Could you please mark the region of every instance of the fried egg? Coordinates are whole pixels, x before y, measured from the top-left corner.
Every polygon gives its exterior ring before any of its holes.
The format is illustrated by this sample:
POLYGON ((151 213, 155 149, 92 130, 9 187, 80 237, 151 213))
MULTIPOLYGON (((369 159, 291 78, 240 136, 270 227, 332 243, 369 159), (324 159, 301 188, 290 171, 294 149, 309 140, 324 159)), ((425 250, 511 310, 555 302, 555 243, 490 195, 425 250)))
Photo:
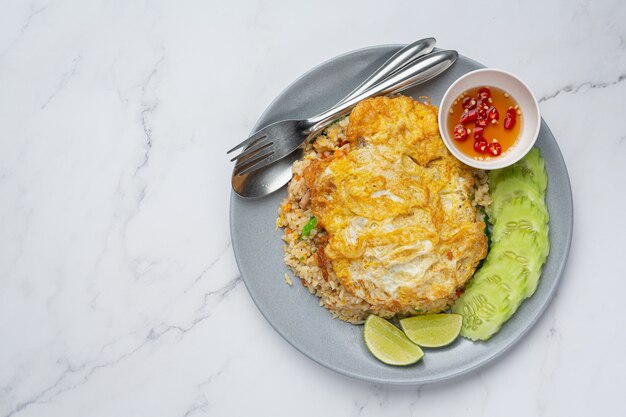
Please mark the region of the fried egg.
POLYGON ((401 96, 394 98, 380 97, 366 100, 358 104, 350 115, 346 138, 350 145, 350 151, 310 163, 303 175, 311 191, 311 208, 320 225, 327 231, 328 239, 322 249, 338 279, 346 290, 370 303, 373 307, 400 313, 429 309, 432 304, 443 308, 465 284, 488 251, 484 222, 478 221, 471 200, 473 172, 449 153, 439 135, 436 107, 401 96))

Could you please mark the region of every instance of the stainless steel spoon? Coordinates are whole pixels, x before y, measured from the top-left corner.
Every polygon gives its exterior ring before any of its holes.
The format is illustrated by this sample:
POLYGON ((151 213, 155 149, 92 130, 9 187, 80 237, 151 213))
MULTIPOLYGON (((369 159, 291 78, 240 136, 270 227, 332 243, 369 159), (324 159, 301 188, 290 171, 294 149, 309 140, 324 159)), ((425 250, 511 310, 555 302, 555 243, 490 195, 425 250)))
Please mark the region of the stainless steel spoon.
POLYGON ((425 55, 432 52, 436 43, 436 38, 424 38, 408 45, 402 48, 393 55, 365 80, 358 86, 335 105, 335 107, 357 96, 394 73, 408 64, 425 55))
MULTIPOLYGON (((232 182, 233 188, 238 195, 248 198, 262 197, 282 187, 291 179, 291 167, 294 162, 302 157, 302 148, 299 148, 289 155, 260 170, 243 175, 233 175, 232 182)), ((434 40, 427 39, 410 45, 402 49, 391 58, 378 70, 344 99, 339 102, 338 106, 373 86, 385 81, 385 77, 377 75, 382 72, 389 77, 402 68, 419 58, 406 52, 409 51, 416 52, 423 54, 434 46, 434 40), (416 50, 416 46, 419 42, 423 43, 416 50)), ((432 65, 427 70, 429 79, 445 70, 456 60, 457 55, 455 51, 451 51, 445 55, 437 54, 442 58, 434 74, 432 65)), ((402 86, 403 90, 426 80, 426 78, 417 77, 411 84, 402 86)))
MULTIPOLYGON (((412 54, 422 52, 425 42, 417 42, 405 48, 377 71, 345 98, 329 110, 311 118, 282 120, 263 127, 228 151, 228 153, 240 150, 230 161, 236 161, 234 175, 241 176, 263 168, 283 158, 304 144, 342 115, 350 111, 359 101, 373 96, 392 93, 399 89, 428 79, 428 74, 436 75, 440 67, 442 55, 447 55, 448 51, 440 51, 431 55, 414 58, 412 54), (402 67, 396 70, 396 66, 402 67)), ((427 42, 426 48, 431 49, 427 42)))
MULTIPOLYGON (((294 162, 302 157, 302 149, 298 149, 286 157, 262 169, 243 175, 232 175, 232 187, 237 194, 246 198, 258 198, 269 194, 279 189, 291 179, 292 175, 291 168, 294 162)), ((366 89, 416 59, 431 52, 434 48, 436 42, 435 38, 424 38, 402 48, 393 55, 373 73, 351 92, 335 105, 338 105, 353 98, 366 89)))

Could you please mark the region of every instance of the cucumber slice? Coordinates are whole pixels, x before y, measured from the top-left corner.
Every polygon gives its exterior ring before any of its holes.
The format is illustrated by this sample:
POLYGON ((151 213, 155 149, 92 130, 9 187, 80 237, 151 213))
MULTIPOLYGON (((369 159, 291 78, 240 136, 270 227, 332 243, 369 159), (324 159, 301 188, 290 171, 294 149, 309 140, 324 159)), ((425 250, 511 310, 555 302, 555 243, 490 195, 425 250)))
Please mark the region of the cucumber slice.
POLYGON ((497 224, 499 215, 504 207, 508 205, 511 200, 520 197, 525 197, 529 200, 544 212, 545 217, 549 216, 544 201, 545 196, 534 182, 530 181, 522 176, 510 176, 498 183, 497 187, 493 190, 492 194, 491 217, 492 223, 497 224))
POLYGON ((472 340, 488 340, 512 316, 524 299, 532 295, 536 290, 541 274, 543 264, 549 252, 549 215, 545 202, 545 194, 548 180, 544 162, 537 149, 533 149, 522 160, 510 167, 500 170, 494 170, 489 173, 489 182, 492 200, 490 218, 493 224, 491 249, 480 270, 476 272, 463 294, 452 307, 452 311, 463 316, 461 335, 472 340))
POLYGON ((540 185, 536 183, 524 168, 514 165, 500 170, 491 171, 495 174, 490 174, 489 185, 490 189, 492 193, 499 188, 502 183, 506 183, 511 178, 524 181, 532 185, 536 188, 538 193, 542 194, 543 192, 541 189, 540 185))
POLYGON ((513 165, 504 169, 494 170, 489 173, 490 188, 496 189, 498 183, 502 178, 510 175, 523 176, 534 182, 542 193, 546 191, 548 179, 544 161, 537 148, 532 148, 524 158, 513 165))
POLYGON ((536 290, 541 273, 543 263, 545 259, 541 245, 537 240, 537 236, 532 231, 518 230, 514 230, 508 234, 497 243, 488 256, 496 263, 506 263, 515 262, 527 270, 527 280, 524 298, 530 297, 536 290))
POLYGON ((548 255, 550 249, 548 234, 549 231, 547 210, 544 203, 537 204, 525 197, 518 197, 509 201, 500 211, 498 217, 498 221, 493 225, 492 232, 492 241, 494 244, 494 249, 501 240, 507 235, 515 231, 524 231, 533 233, 537 244, 542 254, 542 263, 548 255))
POLYGON ((491 257, 475 275, 470 282, 464 293, 453 306, 452 312, 463 315, 463 323, 461 331, 461 335, 472 340, 487 340, 500 329, 503 323, 507 321, 517 309, 523 300, 527 284, 527 270, 515 261, 504 260, 496 262, 491 262, 491 257))

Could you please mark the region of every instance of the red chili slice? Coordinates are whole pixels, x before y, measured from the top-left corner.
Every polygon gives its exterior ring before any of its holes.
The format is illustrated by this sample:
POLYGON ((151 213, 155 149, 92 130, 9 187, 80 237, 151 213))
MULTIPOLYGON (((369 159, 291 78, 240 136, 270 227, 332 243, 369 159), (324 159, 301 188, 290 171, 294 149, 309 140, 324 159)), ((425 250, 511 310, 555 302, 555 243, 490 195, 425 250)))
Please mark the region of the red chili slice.
POLYGON ((507 116, 511 116, 512 118, 516 118, 517 114, 516 109, 512 107, 509 107, 506 112, 507 116))
POLYGON ((492 106, 489 110, 488 113, 488 119, 491 120, 498 120, 499 118, 499 114, 496 108, 492 106))
POLYGON ((478 101, 474 98, 469 97, 465 97, 462 102, 462 108, 470 110, 476 108, 477 102, 478 101))
POLYGON ((488 144, 486 140, 482 138, 478 139, 474 143, 473 147, 476 152, 481 153, 485 153, 487 152, 488 144))
POLYGON ((492 104, 488 101, 490 100, 486 99, 480 98, 477 102, 477 106, 486 110, 488 110, 491 106, 492 104))
POLYGON ((462 124, 466 124, 475 121, 478 117, 478 113, 476 109, 473 109, 463 113, 461 116, 460 121, 462 124))
POLYGON ((484 127, 478 126, 477 125, 474 129, 474 138, 477 139, 478 139, 483 137, 484 127))
POLYGON ((489 123, 489 121, 485 118, 478 118, 475 123, 477 127, 482 127, 482 128, 486 127, 489 123))
POLYGON ((479 89, 478 93, 479 97, 483 99, 487 99, 491 97, 491 92, 489 88, 484 87, 480 89, 479 89))
POLYGON ((509 115, 509 113, 507 113, 507 114, 504 121, 504 128, 507 129, 511 129, 515 126, 516 120, 516 118, 509 115))
POLYGON ((487 118, 487 114, 490 106, 486 105, 483 101, 481 104, 481 100, 478 100, 478 106, 477 104, 476 109, 478 112, 478 118, 481 119, 485 119, 487 118))
POLYGON ((488 153, 493 156, 497 156, 501 155, 502 151, 502 146, 497 142, 493 142, 489 144, 487 148, 488 153))
POLYGON ((467 139, 468 135, 468 133, 466 129, 463 125, 459 124, 454 127, 454 135, 456 140, 459 141, 463 141, 467 139))
POLYGON ((515 108, 511 107, 510 106, 507 110, 504 122, 504 128, 507 129, 512 129, 515 125, 517 116, 517 112, 515 108))

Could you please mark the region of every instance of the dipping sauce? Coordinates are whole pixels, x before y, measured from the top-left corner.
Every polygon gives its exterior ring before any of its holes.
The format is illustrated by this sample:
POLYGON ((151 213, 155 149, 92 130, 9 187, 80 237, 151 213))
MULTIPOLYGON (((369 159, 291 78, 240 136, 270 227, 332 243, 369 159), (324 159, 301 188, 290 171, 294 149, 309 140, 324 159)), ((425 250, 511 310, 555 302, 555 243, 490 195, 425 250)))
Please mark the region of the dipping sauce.
POLYGON ((447 126, 454 143, 461 152, 468 156, 478 160, 486 160, 499 157, 515 144, 519 136, 522 122, 522 116, 520 108, 512 97, 502 89, 484 86, 468 90, 455 99, 448 115, 447 126))

